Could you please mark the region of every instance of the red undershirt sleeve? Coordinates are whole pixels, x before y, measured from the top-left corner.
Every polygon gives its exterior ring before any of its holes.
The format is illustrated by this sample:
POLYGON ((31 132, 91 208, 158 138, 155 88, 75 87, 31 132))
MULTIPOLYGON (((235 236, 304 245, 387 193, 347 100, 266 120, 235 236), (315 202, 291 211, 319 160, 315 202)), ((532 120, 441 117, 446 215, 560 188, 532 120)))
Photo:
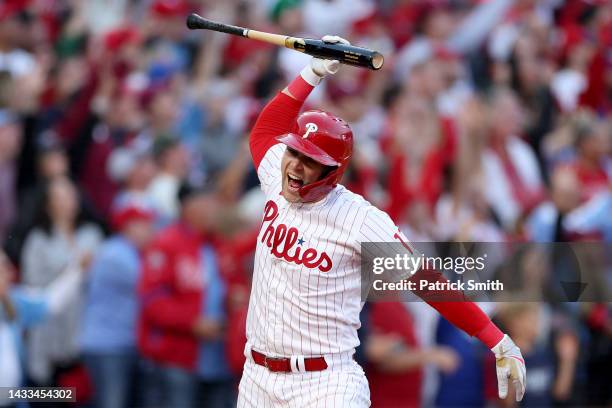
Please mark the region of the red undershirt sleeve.
MULTIPOLYGON (((488 348, 492 348, 498 344, 502 339, 504 334, 474 302, 467 300, 462 292, 449 290, 443 291, 429 292, 425 290, 416 290, 414 292, 442 315, 446 320, 469 335, 477 338, 485 344, 488 348)), ((446 281, 446 279, 441 273, 434 271, 421 270, 410 278, 410 280, 416 280, 425 279, 429 281, 446 281)))
POLYGON ((277 144, 276 137, 290 132, 293 128, 296 119, 304 101, 299 101, 283 93, 279 93, 266 105, 260 114, 251 132, 249 139, 250 150, 256 170, 268 150, 268 149, 277 144))

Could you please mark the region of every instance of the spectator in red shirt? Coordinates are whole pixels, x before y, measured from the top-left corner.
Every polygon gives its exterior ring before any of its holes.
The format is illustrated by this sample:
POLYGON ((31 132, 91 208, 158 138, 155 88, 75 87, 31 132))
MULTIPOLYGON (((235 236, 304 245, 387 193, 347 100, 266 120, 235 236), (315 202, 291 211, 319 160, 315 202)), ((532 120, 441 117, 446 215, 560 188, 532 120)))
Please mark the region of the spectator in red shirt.
POLYGON ((256 246, 256 239, 259 232, 259 228, 250 230, 246 229, 239 231, 237 235, 226 241, 221 250, 222 269, 233 272, 226 277, 228 288, 227 300, 228 318, 226 341, 228 363, 236 378, 241 378, 245 360, 244 349, 247 341, 246 334, 246 323, 255 250, 256 246))
POLYGON ((581 184, 581 202, 587 201, 598 193, 607 189, 610 181, 610 176, 606 168, 606 161, 610 161, 608 154, 610 147, 610 127, 603 121, 592 120, 584 122, 578 124, 575 129, 575 147, 577 156, 571 167, 581 184))
MULTIPOLYGON (((206 377, 211 383, 218 381, 220 388, 227 390, 226 383, 220 383, 230 375, 224 359, 225 354, 220 343, 223 331, 223 317, 222 312, 224 298, 215 248, 211 233, 218 207, 216 197, 208 191, 195 189, 183 185, 178 192, 182 215, 179 222, 161 231, 145 255, 140 285, 141 311, 138 330, 138 346, 144 358, 143 367, 145 371, 144 402, 145 406, 191 406, 195 404, 197 380, 206 377), (206 344, 217 348, 213 355, 206 344)), ((208 389, 210 396, 218 390, 211 386, 208 389)))
MULTIPOLYGON (((117 148, 126 147, 136 138, 136 132, 143 118, 136 93, 126 91, 120 91, 113 98, 106 101, 109 105, 102 118, 93 127, 90 134, 85 137, 89 140, 87 148, 84 154, 84 160, 79 173, 79 180, 88 198, 96 205, 96 209, 103 215, 107 217, 112 206, 113 200, 119 189, 117 182, 108 172, 110 165, 110 157, 117 148)), ((98 100, 102 100, 99 95, 98 100)))
POLYGON ((458 361, 456 353, 448 348, 436 347, 426 349, 419 346, 415 331, 413 319, 405 305, 400 302, 385 301, 370 304, 369 333, 365 350, 369 363, 366 367, 366 372, 370 386, 372 406, 393 408, 406 407, 421 407, 421 392, 423 377, 422 369, 424 365, 431 363, 444 372, 451 372, 457 367, 458 361))
POLYGON ((442 190, 444 172, 454 155, 454 149, 456 137, 452 123, 439 116, 427 99, 412 93, 405 92, 398 99, 392 108, 392 115, 389 124, 389 137, 382 139, 383 150, 389 157, 390 167, 388 174, 389 206, 386 211, 396 221, 417 196, 425 201, 431 209, 434 206, 442 190))
POLYGON ((490 118, 491 128, 488 142, 489 146, 482 154, 481 158, 485 177, 487 201, 506 229, 514 231, 518 222, 524 215, 529 213, 543 199, 543 186, 541 174, 536 155, 529 145, 521 137, 522 127, 525 122, 525 113, 520 101, 513 91, 501 88, 494 91, 490 100, 490 118))
POLYGON ((389 31, 396 47, 398 49, 404 46, 411 38, 417 29, 417 25, 423 14, 424 9, 423 5, 413 1, 407 0, 398 0, 389 11, 388 22, 389 31))

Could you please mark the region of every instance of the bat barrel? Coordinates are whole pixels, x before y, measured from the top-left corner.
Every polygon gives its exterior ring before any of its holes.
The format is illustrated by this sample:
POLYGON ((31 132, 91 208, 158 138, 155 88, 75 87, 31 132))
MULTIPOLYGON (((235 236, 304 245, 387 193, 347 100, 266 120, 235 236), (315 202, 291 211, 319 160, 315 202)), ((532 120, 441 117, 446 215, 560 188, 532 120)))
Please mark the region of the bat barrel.
POLYGON ((327 43, 321 40, 308 39, 304 39, 304 45, 296 44, 295 49, 318 58, 339 60, 341 63, 351 65, 368 68, 373 70, 377 70, 381 68, 384 62, 384 56, 378 52, 365 48, 339 43, 327 43))

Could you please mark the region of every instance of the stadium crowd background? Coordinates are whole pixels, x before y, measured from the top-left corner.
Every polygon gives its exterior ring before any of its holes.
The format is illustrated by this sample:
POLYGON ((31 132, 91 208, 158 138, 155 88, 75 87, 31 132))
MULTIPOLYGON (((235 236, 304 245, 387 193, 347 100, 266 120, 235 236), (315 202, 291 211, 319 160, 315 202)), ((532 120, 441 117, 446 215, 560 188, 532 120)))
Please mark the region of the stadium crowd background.
MULTIPOLYGON (((164 405, 232 406, 243 360, 244 326, 253 253, 263 203, 245 140, 261 106, 307 64, 309 56, 230 36, 186 29, 183 21, 189 12, 251 28, 317 38, 326 34, 341 35, 355 44, 382 51, 387 60, 381 72, 344 67, 311 96, 306 105, 332 111, 352 124, 357 150, 344 184, 388 212, 413 241, 567 242, 612 240, 612 2, 604 0, 328 0, 4 0, 0 5, 0 241, 5 249, 0 261, 0 385, 76 385, 79 402, 95 406, 164 405), (204 263, 206 280, 199 266, 171 264, 167 258, 178 251, 204 263), (188 290, 174 288, 174 279, 197 282, 188 290)), ((364 310, 360 360, 369 378, 374 406, 456 406, 513 405, 497 400, 492 355, 419 303, 370 303, 364 310)), ((612 318, 610 304, 546 302, 483 304, 523 350, 529 371, 525 406, 602 406, 612 404, 612 318)), ((545 292, 547 259, 535 250, 526 253, 517 271, 529 288, 545 292)), ((610 288, 610 264, 594 267, 603 275, 603 291, 610 288)))

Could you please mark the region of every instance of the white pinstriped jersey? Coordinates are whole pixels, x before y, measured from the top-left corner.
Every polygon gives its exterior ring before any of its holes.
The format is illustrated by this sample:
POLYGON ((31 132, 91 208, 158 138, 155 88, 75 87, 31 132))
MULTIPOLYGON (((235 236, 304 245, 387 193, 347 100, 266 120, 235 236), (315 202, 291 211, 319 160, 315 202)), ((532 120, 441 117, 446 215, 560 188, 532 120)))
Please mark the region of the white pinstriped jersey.
POLYGON ((256 251, 253 280, 247 320, 247 339, 254 349, 272 356, 315 356, 350 351, 359 345, 357 330, 360 326, 359 315, 361 309, 360 242, 383 242, 393 241, 398 229, 387 214, 373 206, 360 196, 339 185, 320 201, 313 203, 288 203, 281 194, 282 175, 280 165, 285 146, 278 144, 268 150, 258 168, 260 182, 267 199, 256 251))

